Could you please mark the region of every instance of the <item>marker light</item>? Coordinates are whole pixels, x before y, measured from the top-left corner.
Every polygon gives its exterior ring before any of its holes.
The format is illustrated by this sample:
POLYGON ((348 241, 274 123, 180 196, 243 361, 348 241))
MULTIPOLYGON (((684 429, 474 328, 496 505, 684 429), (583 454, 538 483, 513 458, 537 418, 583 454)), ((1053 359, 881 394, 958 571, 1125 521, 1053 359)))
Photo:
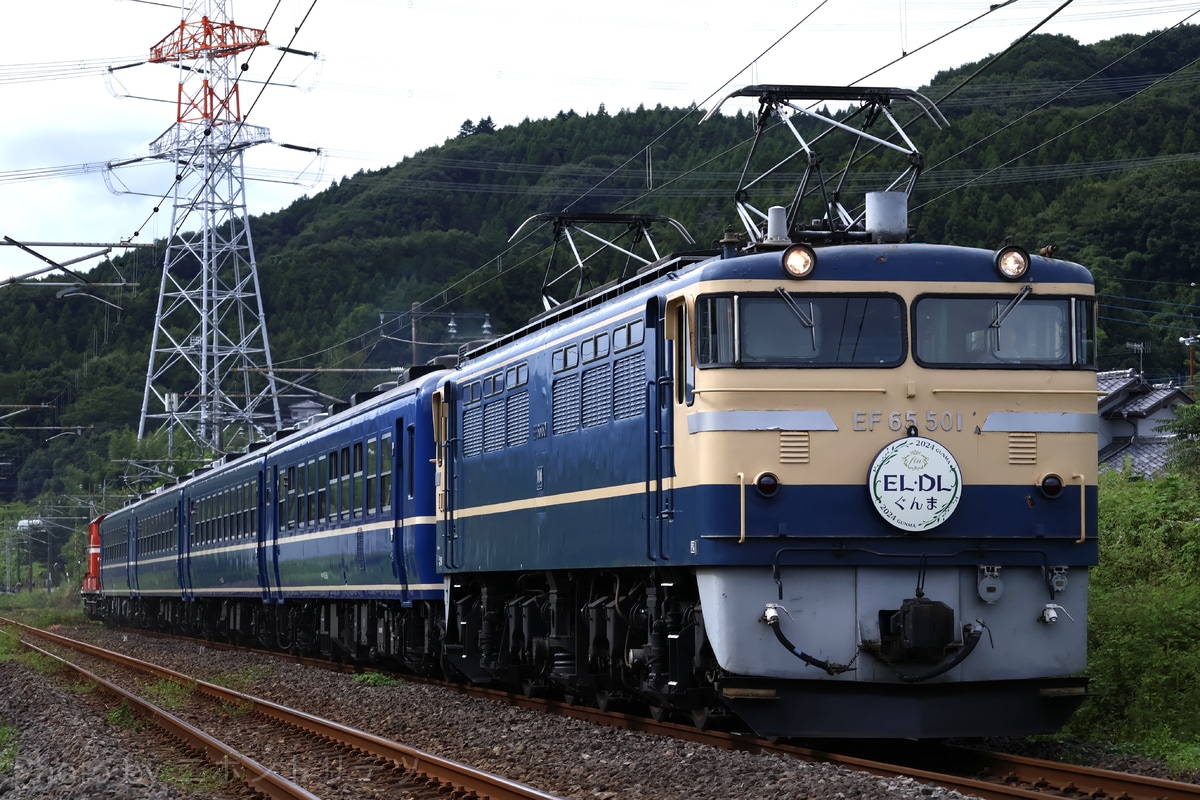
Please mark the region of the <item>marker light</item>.
POLYGON ((783 252, 783 265, 786 272, 790 277, 797 279, 807 278, 814 271, 816 259, 815 253, 810 246, 796 243, 783 252))
POLYGON ((1022 248, 1015 246, 1009 246, 999 250, 994 261, 997 270, 1004 279, 1015 280, 1020 278, 1026 274, 1030 261, 1029 254, 1022 248))
POLYGON ((1053 498, 1057 497, 1062 493, 1064 486, 1063 479, 1058 475, 1050 473, 1043 476, 1039 482, 1039 487, 1042 493, 1048 498, 1053 498))
POLYGON ((768 472, 764 472, 757 476, 754 483, 757 490, 764 497, 772 497, 777 493, 780 487, 780 483, 778 477, 772 473, 768 472))

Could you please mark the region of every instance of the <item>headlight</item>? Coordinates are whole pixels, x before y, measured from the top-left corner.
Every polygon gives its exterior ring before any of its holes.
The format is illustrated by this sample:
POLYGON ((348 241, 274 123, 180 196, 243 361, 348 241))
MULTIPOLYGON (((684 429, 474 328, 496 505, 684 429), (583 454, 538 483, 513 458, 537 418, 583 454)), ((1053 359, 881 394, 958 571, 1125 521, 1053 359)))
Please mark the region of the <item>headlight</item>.
POLYGON ((785 250, 783 256, 783 265, 786 272, 790 277, 797 279, 807 278, 814 271, 816 258, 815 253, 811 247, 803 244, 796 244, 785 250))
POLYGON ((999 250, 994 261, 997 270, 1004 279, 1015 280, 1020 278, 1026 274, 1030 261, 1029 254, 1023 249, 1017 246, 1009 246, 999 250))

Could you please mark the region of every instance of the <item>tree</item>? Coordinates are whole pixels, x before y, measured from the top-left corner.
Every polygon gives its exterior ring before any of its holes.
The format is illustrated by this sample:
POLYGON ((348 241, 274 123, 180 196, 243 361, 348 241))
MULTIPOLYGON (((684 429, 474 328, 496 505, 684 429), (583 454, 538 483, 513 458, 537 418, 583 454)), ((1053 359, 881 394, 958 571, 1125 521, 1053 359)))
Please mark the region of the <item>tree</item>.
POLYGON ((1195 477, 1200 477, 1200 405, 1182 405, 1176 408, 1176 415, 1174 419, 1162 421, 1155 430, 1174 434, 1175 438, 1169 449, 1170 466, 1174 470, 1195 477))

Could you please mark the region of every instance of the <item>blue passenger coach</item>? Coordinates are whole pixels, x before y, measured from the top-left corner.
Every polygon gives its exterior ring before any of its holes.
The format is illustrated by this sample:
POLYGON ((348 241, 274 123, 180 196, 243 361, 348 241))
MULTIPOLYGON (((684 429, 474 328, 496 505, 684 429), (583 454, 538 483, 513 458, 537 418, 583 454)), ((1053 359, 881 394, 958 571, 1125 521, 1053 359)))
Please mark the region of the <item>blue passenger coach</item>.
POLYGON ((257 639, 272 647, 311 649, 340 657, 391 658, 427 672, 437 663, 430 644, 440 640, 442 580, 435 563, 435 542, 432 389, 442 369, 416 370, 411 381, 360 400, 339 414, 318 420, 239 456, 226 458, 99 520, 102 549, 100 584, 106 606, 93 605, 96 614, 110 619, 234 639, 257 639))

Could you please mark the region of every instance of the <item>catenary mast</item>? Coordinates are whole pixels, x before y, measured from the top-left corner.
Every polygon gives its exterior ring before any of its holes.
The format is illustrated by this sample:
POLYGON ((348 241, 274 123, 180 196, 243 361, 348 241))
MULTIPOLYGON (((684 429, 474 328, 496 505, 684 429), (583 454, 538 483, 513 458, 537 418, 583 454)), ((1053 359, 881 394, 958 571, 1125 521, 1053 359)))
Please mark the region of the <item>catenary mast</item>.
POLYGON ((175 167, 171 232, 166 252, 138 436, 145 437, 149 420, 161 420, 173 439, 176 428, 204 447, 221 453, 260 438, 282 426, 245 198, 244 153, 251 146, 270 141, 269 129, 245 123, 237 78, 245 67, 240 57, 267 43, 265 31, 235 25, 230 12, 232 0, 183 0, 180 26, 151 48, 150 62, 176 64, 179 76, 176 123, 149 146, 153 157, 172 161, 175 167))

